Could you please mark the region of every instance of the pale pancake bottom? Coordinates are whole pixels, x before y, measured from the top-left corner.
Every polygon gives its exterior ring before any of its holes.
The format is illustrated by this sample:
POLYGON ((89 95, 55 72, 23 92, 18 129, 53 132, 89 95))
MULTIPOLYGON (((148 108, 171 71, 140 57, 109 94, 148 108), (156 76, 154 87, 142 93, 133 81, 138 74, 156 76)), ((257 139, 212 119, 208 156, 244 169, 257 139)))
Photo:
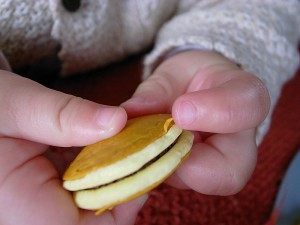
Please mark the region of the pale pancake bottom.
POLYGON ((188 131, 183 131, 174 146, 155 162, 134 174, 130 176, 120 180, 98 188, 79 191, 74 193, 74 199, 79 208, 93 210, 98 210, 97 213, 100 213, 116 205, 127 201, 137 197, 147 192, 160 184, 176 169, 189 152, 193 141, 193 134, 188 131))

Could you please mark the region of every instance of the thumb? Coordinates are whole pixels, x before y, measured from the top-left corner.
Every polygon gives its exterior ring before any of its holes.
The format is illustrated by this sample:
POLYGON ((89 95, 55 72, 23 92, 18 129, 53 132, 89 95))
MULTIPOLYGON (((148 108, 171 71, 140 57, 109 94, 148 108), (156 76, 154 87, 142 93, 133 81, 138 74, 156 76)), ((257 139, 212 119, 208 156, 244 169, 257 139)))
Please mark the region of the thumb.
POLYGON ((49 89, 35 82, 25 78, 17 76, 5 71, 0 71, 0 106, 0 136, 7 136, 25 139, 51 145, 62 146, 80 146, 92 143, 111 136, 120 131, 126 123, 127 116, 124 108, 100 105, 84 99, 49 89))

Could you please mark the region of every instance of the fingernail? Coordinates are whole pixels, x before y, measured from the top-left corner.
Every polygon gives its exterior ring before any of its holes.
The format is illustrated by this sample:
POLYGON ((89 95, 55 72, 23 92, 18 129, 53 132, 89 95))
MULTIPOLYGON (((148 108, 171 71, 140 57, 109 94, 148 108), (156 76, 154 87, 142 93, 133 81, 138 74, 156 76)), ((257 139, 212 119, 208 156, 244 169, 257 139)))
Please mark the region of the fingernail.
POLYGON ((180 124, 185 125, 189 125, 193 123, 195 119, 197 111, 195 105, 190 102, 185 101, 183 102, 182 102, 177 113, 178 115, 177 117, 180 123, 180 124))
POLYGON ((101 108, 98 112, 96 120, 97 124, 100 128, 102 130, 108 131, 109 130, 113 129, 113 126, 112 126, 114 122, 121 113, 122 109, 118 107, 109 107, 105 108, 101 108))

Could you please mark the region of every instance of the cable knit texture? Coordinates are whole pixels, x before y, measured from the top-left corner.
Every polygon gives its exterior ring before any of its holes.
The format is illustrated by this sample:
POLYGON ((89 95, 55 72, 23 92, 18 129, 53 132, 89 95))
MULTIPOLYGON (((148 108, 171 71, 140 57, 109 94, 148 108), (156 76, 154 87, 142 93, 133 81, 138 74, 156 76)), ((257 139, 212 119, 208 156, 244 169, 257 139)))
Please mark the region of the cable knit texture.
MULTIPOLYGON (((298 64, 297 46, 299 41, 300 3, 295 0, 199 0, 172 0, 168 1, 150 0, 139 1, 135 0, 122 1, 118 0, 82 0, 80 8, 74 12, 67 11, 60 0, 38 1, 24 0, 0 0, 0 47, 13 67, 29 63, 33 63, 42 58, 57 52, 62 63, 62 74, 72 74, 82 72, 103 66, 149 47, 154 42, 154 47, 151 53, 146 57, 144 78, 150 75, 158 61, 167 54, 185 48, 210 50, 218 52, 242 66, 242 68, 259 76, 268 87, 272 101, 272 111, 280 94, 280 87, 294 74, 298 64)), ((257 138, 259 143, 268 129, 270 121, 270 115, 258 130, 257 138)))

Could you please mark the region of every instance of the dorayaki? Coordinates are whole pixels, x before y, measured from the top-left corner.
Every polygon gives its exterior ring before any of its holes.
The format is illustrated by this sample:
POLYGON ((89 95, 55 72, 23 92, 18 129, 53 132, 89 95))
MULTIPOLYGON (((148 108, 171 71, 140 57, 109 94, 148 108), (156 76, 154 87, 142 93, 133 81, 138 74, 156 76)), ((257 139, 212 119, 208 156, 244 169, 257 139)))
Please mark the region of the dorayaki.
POLYGON ((165 180, 179 165, 187 156, 191 148, 193 140, 193 136, 191 132, 181 129, 175 125, 170 114, 157 114, 155 115, 144 116, 128 120, 127 124, 121 132, 112 137, 85 147, 74 160, 66 171, 63 177, 63 185, 65 189, 74 192, 74 200, 78 207, 83 209, 96 210, 96 215, 119 204, 137 197, 149 191, 157 186, 165 180))

